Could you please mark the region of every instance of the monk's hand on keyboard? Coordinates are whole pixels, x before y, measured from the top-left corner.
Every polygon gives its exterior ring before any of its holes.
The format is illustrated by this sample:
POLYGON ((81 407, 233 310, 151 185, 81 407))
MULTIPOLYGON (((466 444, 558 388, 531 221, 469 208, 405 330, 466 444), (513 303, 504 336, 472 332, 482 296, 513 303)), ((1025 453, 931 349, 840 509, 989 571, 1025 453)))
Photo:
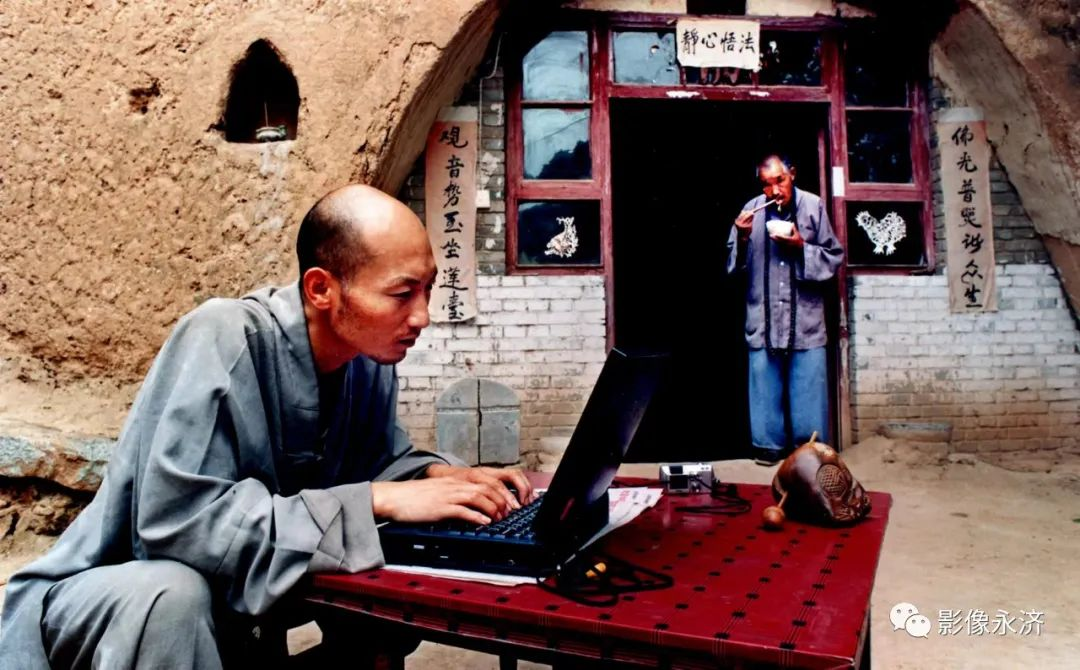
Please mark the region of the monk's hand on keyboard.
POLYGON ((377 518, 412 523, 432 522, 455 518, 485 525, 505 517, 512 509, 503 484, 497 481, 493 484, 476 482, 461 478, 446 476, 396 482, 392 481, 371 482, 373 512, 377 518))
POLYGON ((502 493, 511 509, 515 509, 536 499, 537 494, 522 471, 514 468, 470 467, 458 467, 440 464, 433 464, 427 469, 427 477, 449 477, 461 479, 491 486, 502 493))

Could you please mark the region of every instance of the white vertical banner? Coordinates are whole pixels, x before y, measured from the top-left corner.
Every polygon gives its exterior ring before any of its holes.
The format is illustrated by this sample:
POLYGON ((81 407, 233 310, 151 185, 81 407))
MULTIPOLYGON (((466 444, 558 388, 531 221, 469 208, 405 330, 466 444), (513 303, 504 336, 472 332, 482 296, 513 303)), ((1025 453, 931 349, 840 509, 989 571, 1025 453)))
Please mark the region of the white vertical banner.
POLYGON ((476 171, 478 151, 477 109, 473 107, 449 107, 441 110, 428 135, 425 158, 425 211, 426 225, 438 269, 429 309, 432 321, 441 323, 466 321, 477 316, 475 243, 476 237, 476 171))
POLYGON ((939 118, 937 130, 941 154, 941 169, 947 249, 947 269, 950 311, 955 312, 973 312, 996 311, 995 256, 993 242, 993 224, 990 193, 990 162, 991 152, 981 111, 970 108, 955 108, 944 112, 939 118))

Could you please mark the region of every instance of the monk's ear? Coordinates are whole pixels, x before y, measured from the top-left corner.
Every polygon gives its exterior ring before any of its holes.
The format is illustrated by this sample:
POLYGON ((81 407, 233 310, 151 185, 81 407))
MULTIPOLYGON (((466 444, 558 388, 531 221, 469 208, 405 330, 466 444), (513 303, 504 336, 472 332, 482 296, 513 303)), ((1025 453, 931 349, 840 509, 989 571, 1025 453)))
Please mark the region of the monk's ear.
POLYGON ((327 310, 333 308, 340 300, 341 284, 329 271, 319 267, 308 268, 301 279, 301 286, 306 302, 319 310, 327 310))

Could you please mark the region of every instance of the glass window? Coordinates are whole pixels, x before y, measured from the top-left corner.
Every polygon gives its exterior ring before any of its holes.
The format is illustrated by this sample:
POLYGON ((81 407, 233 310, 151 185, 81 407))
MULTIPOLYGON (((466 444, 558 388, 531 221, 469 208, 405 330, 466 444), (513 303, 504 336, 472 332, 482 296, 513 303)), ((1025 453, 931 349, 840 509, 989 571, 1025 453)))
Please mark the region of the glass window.
POLYGON ((849 201, 846 208, 848 220, 847 251, 849 265, 901 266, 925 266, 922 213, 924 204, 920 202, 861 202, 849 201))
POLYGON ((589 44, 588 33, 584 31, 555 31, 533 46, 524 57, 522 64, 523 76, 523 99, 527 101, 541 101, 548 100, 567 101, 588 100, 590 96, 589 79, 589 44))
POLYGON ((614 36, 614 78, 616 83, 674 85, 679 85, 679 73, 676 58, 675 38, 674 33, 640 32, 616 32, 614 36))
POLYGON ((759 85, 770 85, 821 86, 821 40, 819 35, 815 33, 783 32, 763 32, 761 39, 761 70, 759 74, 759 85))
POLYGON ((589 142, 590 110, 545 109, 523 109, 522 114, 522 123, 524 138, 524 178, 529 179, 587 179, 591 177, 591 160, 589 142))
POLYGON ((908 103, 906 81, 908 77, 900 68, 906 57, 897 54, 895 49, 888 47, 888 41, 876 37, 873 33, 849 37, 845 57, 845 92, 847 104, 851 106, 906 107, 908 103))
POLYGON ((600 240, 600 209, 598 201, 539 201, 523 202, 519 204, 517 221, 518 231, 518 265, 600 265, 601 259, 600 240))
POLYGON ((863 111, 848 113, 848 137, 849 181, 854 182, 912 183, 910 112, 863 111))

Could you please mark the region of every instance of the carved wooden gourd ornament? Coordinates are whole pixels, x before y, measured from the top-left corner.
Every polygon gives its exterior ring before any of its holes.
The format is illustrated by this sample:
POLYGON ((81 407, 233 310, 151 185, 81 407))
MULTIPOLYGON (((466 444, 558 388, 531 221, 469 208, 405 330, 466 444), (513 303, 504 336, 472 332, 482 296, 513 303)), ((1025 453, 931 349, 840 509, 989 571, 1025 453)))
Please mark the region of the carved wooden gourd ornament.
POLYGON ((786 517, 808 522, 833 526, 848 525, 859 521, 870 512, 871 502, 865 491, 840 458, 836 451, 827 444, 816 442, 816 432, 808 442, 798 448, 782 462, 772 482, 772 494, 778 504, 763 510, 763 526, 768 529, 779 529, 786 517))

